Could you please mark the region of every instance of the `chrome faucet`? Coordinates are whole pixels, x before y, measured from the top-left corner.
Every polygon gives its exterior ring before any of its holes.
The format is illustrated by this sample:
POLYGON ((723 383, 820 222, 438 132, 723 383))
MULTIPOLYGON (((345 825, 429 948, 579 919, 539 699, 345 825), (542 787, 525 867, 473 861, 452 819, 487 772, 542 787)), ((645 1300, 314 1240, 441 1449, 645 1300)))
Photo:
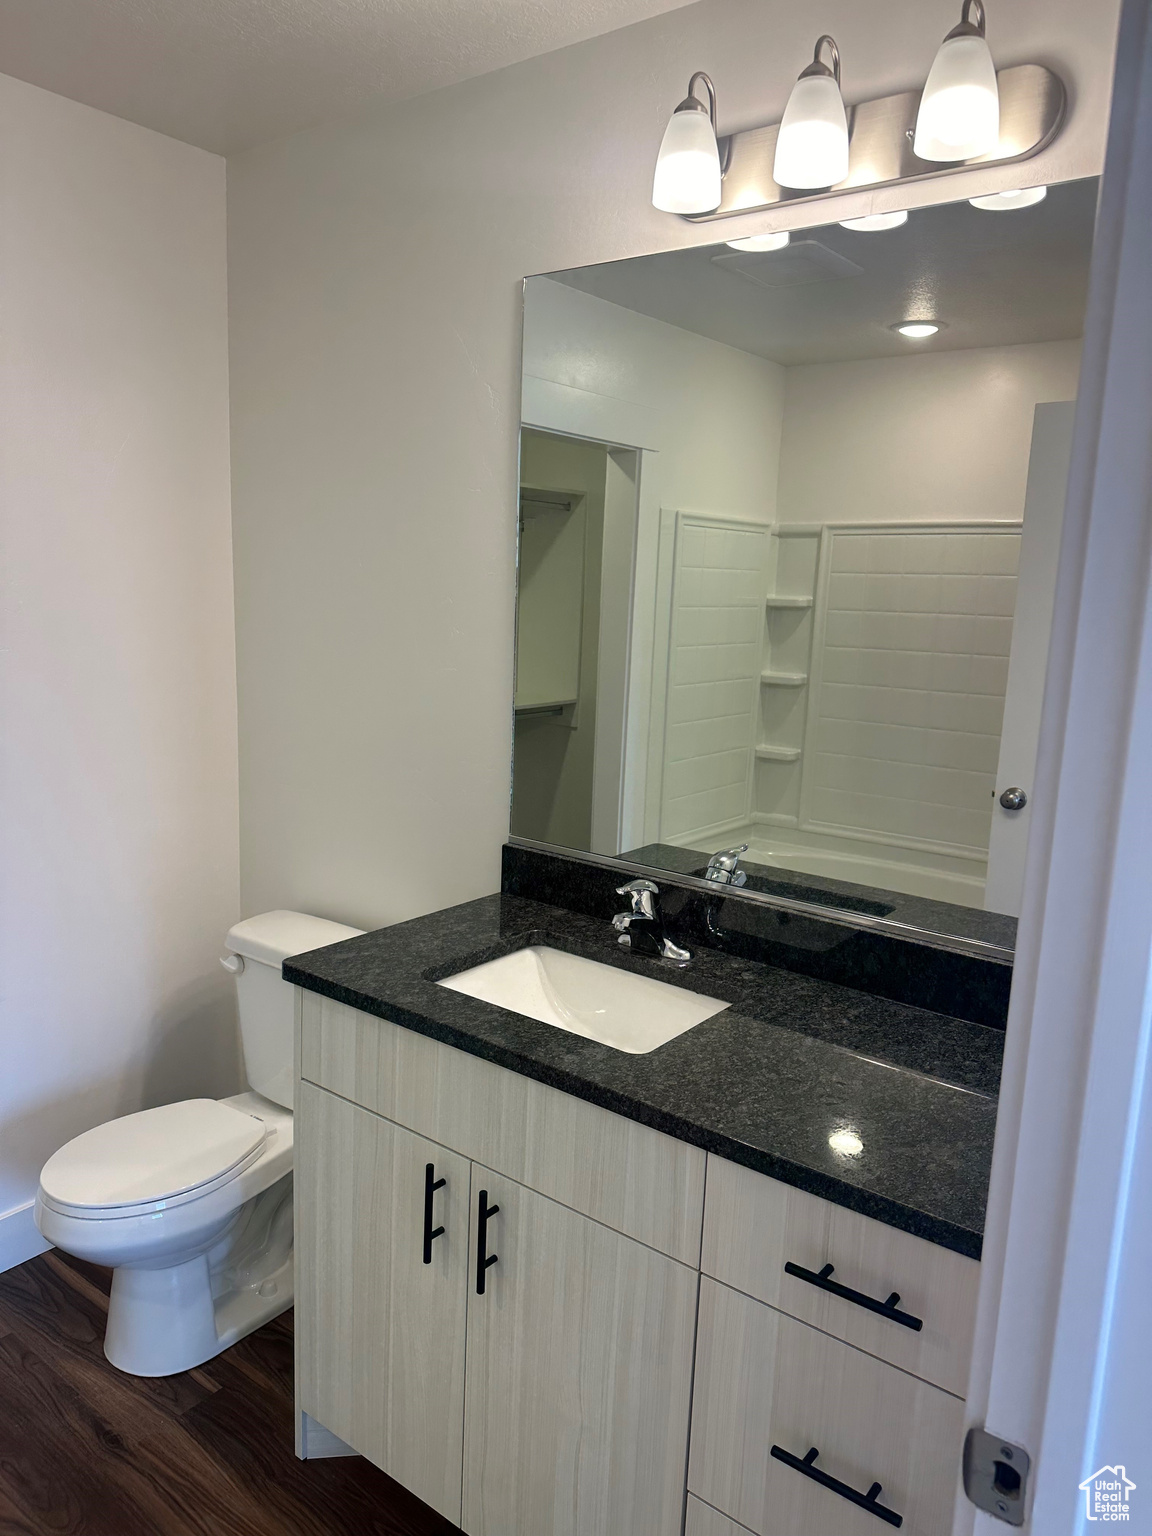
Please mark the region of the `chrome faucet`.
POLYGON ((746 872, 738 868, 739 859, 748 849, 749 845, 745 844, 715 853, 709 859, 704 878, 719 883, 740 887, 745 885, 747 878, 746 872))
POLYGON ((616 889, 616 894, 630 896, 632 910, 616 914, 612 920, 613 927, 619 934, 618 944, 631 948, 634 953, 653 956, 669 960, 680 966, 688 965, 692 957, 690 951, 675 943, 667 931, 659 905, 659 888, 654 882, 640 877, 616 889))

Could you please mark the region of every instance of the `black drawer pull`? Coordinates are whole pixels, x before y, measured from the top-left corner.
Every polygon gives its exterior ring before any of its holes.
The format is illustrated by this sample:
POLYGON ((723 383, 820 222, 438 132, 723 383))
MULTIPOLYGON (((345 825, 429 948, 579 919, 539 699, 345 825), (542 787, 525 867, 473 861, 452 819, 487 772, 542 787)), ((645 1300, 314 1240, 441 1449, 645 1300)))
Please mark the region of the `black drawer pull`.
POLYGON ((432 1261, 432 1242, 445 1233, 443 1225, 433 1228, 433 1199, 435 1192, 447 1185, 445 1178, 435 1179, 434 1163, 427 1163, 425 1173, 425 1194, 423 1236, 423 1264, 430 1265, 432 1261))
POLYGON ((865 1495, 813 1465, 819 1453, 816 1447, 811 1448, 802 1460, 777 1445, 772 1445, 771 1456, 808 1477, 859 1507, 868 1511, 897 1529, 902 1526, 903 1519, 901 1515, 877 1502, 883 1486, 878 1482, 873 1483, 865 1495))
POLYGON ((908 1313, 897 1310, 900 1294, 894 1291, 882 1302, 831 1279, 835 1267, 830 1263, 826 1264, 817 1274, 788 1260, 784 1265, 785 1272, 832 1294, 849 1301, 914 1331, 922 1331, 924 1321, 908 1313))
POLYGON ((486 1270, 497 1262, 499 1256, 487 1253, 487 1224, 489 1219, 500 1211, 499 1205, 488 1205, 488 1190, 480 1190, 479 1196, 477 1251, 476 1293, 484 1296, 486 1283, 486 1270))

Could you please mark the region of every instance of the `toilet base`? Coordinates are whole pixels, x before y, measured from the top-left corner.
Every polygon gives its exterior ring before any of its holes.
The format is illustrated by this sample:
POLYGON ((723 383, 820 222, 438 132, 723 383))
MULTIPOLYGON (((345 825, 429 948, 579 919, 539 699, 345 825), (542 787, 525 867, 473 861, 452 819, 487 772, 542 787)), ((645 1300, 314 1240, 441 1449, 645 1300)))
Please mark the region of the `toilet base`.
POLYGON ((114 1270, 104 1347, 105 1356, 119 1369, 134 1376, 154 1377, 180 1374, 210 1359, 292 1306, 294 1297, 292 1256, 260 1284, 213 1299, 207 1255, 203 1255, 167 1269, 118 1268, 114 1270))
POLYGON ((210 1250, 164 1266, 126 1265, 114 1268, 104 1349, 109 1362, 128 1374, 149 1378, 177 1374, 204 1363, 292 1306, 294 1298, 292 1222, 292 1178, 290 1173, 244 1205, 210 1250))

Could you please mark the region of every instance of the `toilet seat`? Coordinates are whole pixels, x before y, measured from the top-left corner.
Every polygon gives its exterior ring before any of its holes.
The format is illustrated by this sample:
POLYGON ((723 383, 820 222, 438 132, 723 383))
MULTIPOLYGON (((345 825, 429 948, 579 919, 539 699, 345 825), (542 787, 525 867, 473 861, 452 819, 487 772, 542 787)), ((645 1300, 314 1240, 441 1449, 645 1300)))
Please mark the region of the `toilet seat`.
POLYGON ((60 1214, 91 1219, 111 1219, 160 1211, 201 1198, 235 1179, 262 1155, 269 1133, 263 1120, 213 1099, 193 1099, 131 1114, 93 1128, 66 1144, 43 1166, 39 1195, 44 1205, 60 1214))

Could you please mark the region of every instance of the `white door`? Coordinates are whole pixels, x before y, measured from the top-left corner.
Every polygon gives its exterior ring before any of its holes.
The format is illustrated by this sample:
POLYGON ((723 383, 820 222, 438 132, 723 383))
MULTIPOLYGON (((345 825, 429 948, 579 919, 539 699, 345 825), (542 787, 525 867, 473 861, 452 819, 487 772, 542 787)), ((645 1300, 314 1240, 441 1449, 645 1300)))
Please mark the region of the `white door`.
POLYGON ((1019 915, 1040 723, 1070 458, 1075 401, 1037 404, 1029 465, 1016 601, 992 820, 984 904, 986 910, 1019 915), (1000 796, 1011 787, 1023 790, 1029 801, 1021 810, 1009 810, 1001 805, 1000 796))
POLYGON ((696 1271, 524 1187, 474 1164, 465 1418, 463 1528, 472 1536, 681 1536, 698 1277, 696 1271), (481 1190, 499 1210, 487 1220, 483 1242, 490 1262, 481 1279, 478 1223, 481 1190))
MULTIPOLYGON (((1093 259, 1075 435, 1037 769, 1038 782, 1011 999, 983 1248, 974 1356, 967 1397, 968 1421, 1028 1450, 1033 1465, 1021 1536, 1085 1536, 1099 1515, 1088 1509, 1081 1485, 1103 1466, 1123 1467, 1136 1484, 1127 1531, 1148 1531, 1152 1433, 1147 1361, 1152 1357, 1152 1287, 1148 1286, 1152 1201, 1152 791, 1152 435, 1148 430, 1152 374, 1152 17, 1150 0, 1123 0, 1111 120, 1093 259)), ((977 1536, 1003 1536, 1009 1528, 992 1514, 976 1514, 977 1536)), ((972 1507, 958 1512, 955 1532, 966 1529, 972 1507)))

